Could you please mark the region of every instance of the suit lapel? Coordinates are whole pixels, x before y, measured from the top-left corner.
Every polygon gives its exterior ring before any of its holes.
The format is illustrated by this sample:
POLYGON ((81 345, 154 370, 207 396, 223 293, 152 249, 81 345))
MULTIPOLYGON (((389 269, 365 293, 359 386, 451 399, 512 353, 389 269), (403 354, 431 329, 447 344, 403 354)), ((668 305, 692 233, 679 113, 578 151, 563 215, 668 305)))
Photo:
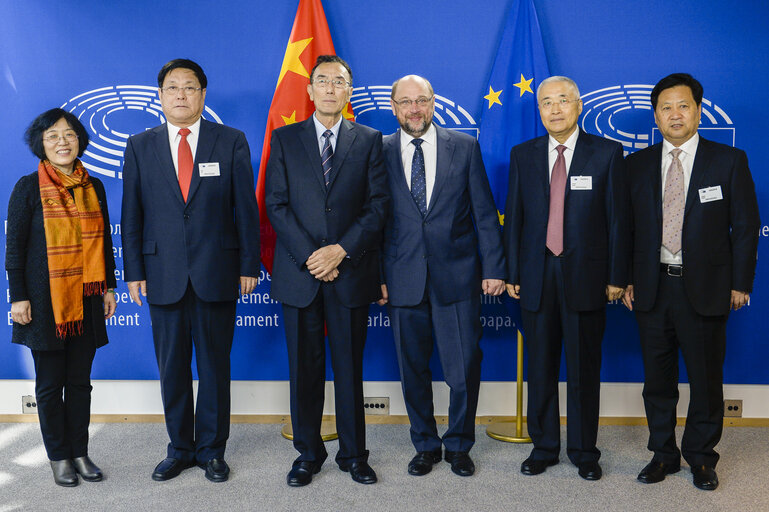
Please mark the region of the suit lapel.
POLYGON ((436 142, 437 146, 436 171, 435 181, 425 217, 429 216, 436 202, 442 188, 451 169, 451 165, 455 149, 455 145, 449 136, 448 132, 444 129, 436 126, 436 142))
POLYGON ((201 183, 201 179, 199 171, 199 163, 203 163, 210 162, 215 144, 217 136, 213 128, 212 124, 202 119, 201 122, 193 168, 189 192, 188 191, 187 205, 191 202, 195 194, 201 183))
POLYGON ((549 136, 540 137, 534 144, 534 153, 536 156, 533 163, 534 171, 540 184, 541 188, 546 204, 549 204, 550 185, 549 170, 549 136))
POLYGON ((158 163, 159 172, 165 178, 172 193, 180 203, 184 204, 184 200, 182 196, 176 171, 174 166, 169 142, 167 125, 164 124, 153 129, 154 143, 154 148, 158 163))
POLYGON ((650 157, 652 160, 648 166, 643 166, 652 170, 651 182, 652 184, 653 196, 655 203, 656 225, 658 226, 660 235, 660 244, 661 242, 662 218, 662 182, 661 178, 662 170, 662 143, 659 143, 650 153, 650 157))
POLYGON ((401 132, 399 128, 395 133, 387 137, 383 145, 383 151, 385 155, 388 171, 394 174, 393 179, 399 191, 411 200, 409 202, 412 205, 416 214, 421 217, 421 214, 414 200, 405 177, 405 169, 403 168, 401 142, 401 132))
POLYGON ((311 164, 311 171, 316 177, 325 194, 326 188, 323 173, 318 140, 316 134, 314 122, 311 115, 308 119, 304 121, 300 131, 299 137, 309 160, 311 164))
POLYGON ((703 187, 707 173, 709 158, 709 149, 708 141, 700 137, 697 148, 692 169, 685 207, 684 217, 688 214, 694 203, 699 200, 699 189, 703 187))
POLYGON ((335 149, 332 159, 332 169, 328 189, 330 190, 333 185, 343 166, 344 161, 357 135, 354 129, 354 124, 342 118, 335 149))

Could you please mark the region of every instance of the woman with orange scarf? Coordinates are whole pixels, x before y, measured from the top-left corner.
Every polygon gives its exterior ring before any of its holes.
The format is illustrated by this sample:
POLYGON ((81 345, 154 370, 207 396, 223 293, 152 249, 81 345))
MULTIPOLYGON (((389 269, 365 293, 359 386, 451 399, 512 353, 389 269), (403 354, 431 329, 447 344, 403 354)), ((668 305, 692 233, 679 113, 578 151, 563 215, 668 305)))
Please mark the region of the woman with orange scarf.
POLYGON ((90 420, 91 368, 96 349, 108 343, 105 321, 115 313, 115 268, 104 187, 98 179, 90 176, 79 160, 89 142, 87 131, 73 114, 57 108, 43 113, 32 122, 25 134, 27 145, 40 160, 37 171, 21 178, 11 194, 7 220, 6 260, 13 324, 12 342, 28 346, 32 352, 36 376, 35 390, 43 440, 57 485, 72 487, 78 484, 78 475, 86 481, 101 481, 103 472, 88 457, 88 428, 90 420))

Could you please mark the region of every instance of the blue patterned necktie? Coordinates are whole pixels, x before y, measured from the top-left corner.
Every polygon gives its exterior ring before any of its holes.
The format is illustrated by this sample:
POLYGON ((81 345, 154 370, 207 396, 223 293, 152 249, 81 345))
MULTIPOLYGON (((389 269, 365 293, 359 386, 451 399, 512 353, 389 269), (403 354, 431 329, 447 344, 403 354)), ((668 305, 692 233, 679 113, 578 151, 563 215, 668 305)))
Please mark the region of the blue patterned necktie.
POLYGON ((414 139, 410 142, 415 145, 415 150, 413 155, 411 171, 411 194, 424 218, 427 209, 426 204, 426 189, 425 166, 423 151, 421 145, 424 141, 421 139, 414 139))
POLYGON ((322 168, 324 176, 324 180, 326 188, 329 186, 331 173, 331 160, 333 156, 333 150, 330 141, 330 139, 333 134, 332 130, 327 130, 321 135, 325 138, 321 155, 322 164, 322 168))

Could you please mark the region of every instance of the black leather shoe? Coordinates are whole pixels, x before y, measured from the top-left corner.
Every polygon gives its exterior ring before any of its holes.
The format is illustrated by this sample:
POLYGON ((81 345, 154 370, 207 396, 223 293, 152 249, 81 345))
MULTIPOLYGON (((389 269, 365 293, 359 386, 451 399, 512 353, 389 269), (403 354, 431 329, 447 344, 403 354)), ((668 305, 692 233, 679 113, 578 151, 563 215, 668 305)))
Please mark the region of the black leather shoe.
POLYGON ((653 459, 648 465, 644 467, 637 477, 637 480, 648 484, 657 483, 663 481, 666 475, 675 473, 680 470, 680 464, 667 464, 653 459))
POLYGON ((296 462, 287 476, 287 483, 289 486, 298 487, 304 486, 312 482, 312 474, 317 474, 320 470, 320 466, 311 461, 299 461, 301 462, 296 462))
POLYGON ((152 479, 156 481, 165 481, 176 477, 184 470, 192 467, 195 463, 169 457, 159 463, 152 474, 152 479))
POLYGON ((555 459, 548 460, 536 459, 529 457, 522 464, 520 470, 522 474, 529 475, 537 475, 543 473, 548 467, 553 465, 558 464, 559 460, 555 459))
POLYGON ((340 466, 341 471, 349 472, 354 481, 363 484, 372 484, 377 482, 377 475, 367 462, 363 461, 357 461, 345 466, 340 466))
POLYGON ((78 485, 79 481, 76 471, 71 459, 65 459, 57 461, 49 461, 52 469, 55 482, 57 485, 67 487, 73 487, 78 485))
POLYGON ((476 470, 473 462, 467 452, 453 452, 446 449, 445 456, 445 460, 451 464, 451 468, 454 473, 460 476, 472 476, 476 470))
POLYGON ((94 482, 101 481, 103 478, 103 474, 99 467, 96 466, 88 456, 73 458, 72 462, 75 469, 85 481, 94 482))
POLYGON ((578 465, 578 472, 579 476, 586 480, 590 480, 592 481, 599 480, 602 476, 602 469, 598 463, 599 462, 588 462, 578 465))
POLYGON ((422 476, 427 474, 431 471, 433 464, 440 462, 442 458, 440 449, 435 452, 425 451, 417 453, 408 464, 408 474, 416 476, 422 476))
POLYGON ((696 487, 702 490, 715 490, 718 486, 719 483, 715 469, 711 467, 703 465, 700 465, 691 467, 691 471, 693 475, 693 482, 696 487))
POLYGON ((218 459, 214 458, 209 460, 206 464, 199 463, 199 467, 205 470, 205 475, 208 480, 214 482, 223 482, 228 480, 230 469, 224 459, 218 459))

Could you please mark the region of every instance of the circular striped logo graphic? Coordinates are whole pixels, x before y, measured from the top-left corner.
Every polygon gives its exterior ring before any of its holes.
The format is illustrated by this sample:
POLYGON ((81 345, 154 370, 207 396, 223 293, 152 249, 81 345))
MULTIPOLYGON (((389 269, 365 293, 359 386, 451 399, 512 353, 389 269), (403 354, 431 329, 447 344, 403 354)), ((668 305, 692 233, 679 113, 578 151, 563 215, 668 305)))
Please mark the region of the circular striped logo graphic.
MULTIPOLYGON (((82 123, 90 137, 90 144, 80 159, 89 172, 108 177, 122 179, 123 156, 128 136, 156 126, 166 121, 157 94, 157 88, 152 86, 132 85, 117 85, 92 90, 73 97, 60 107, 74 114, 82 123)), ((206 105, 202 117, 207 120, 222 124, 220 117, 206 105)))
MULTIPOLYGON (((650 94, 654 86, 649 84, 635 84, 633 85, 619 85, 601 89, 582 95, 583 109, 581 124, 583 130, 620 142, 623 146, 625 155, 647 147, 661 141, 662 137, 654 121, 652 105, 650 99, 650 94)), ((706 138, 733 146, 735 142, 735 128, 731 119, 724 110, 710 100, 702 98, 702 115, 699 130, 706 138)))

